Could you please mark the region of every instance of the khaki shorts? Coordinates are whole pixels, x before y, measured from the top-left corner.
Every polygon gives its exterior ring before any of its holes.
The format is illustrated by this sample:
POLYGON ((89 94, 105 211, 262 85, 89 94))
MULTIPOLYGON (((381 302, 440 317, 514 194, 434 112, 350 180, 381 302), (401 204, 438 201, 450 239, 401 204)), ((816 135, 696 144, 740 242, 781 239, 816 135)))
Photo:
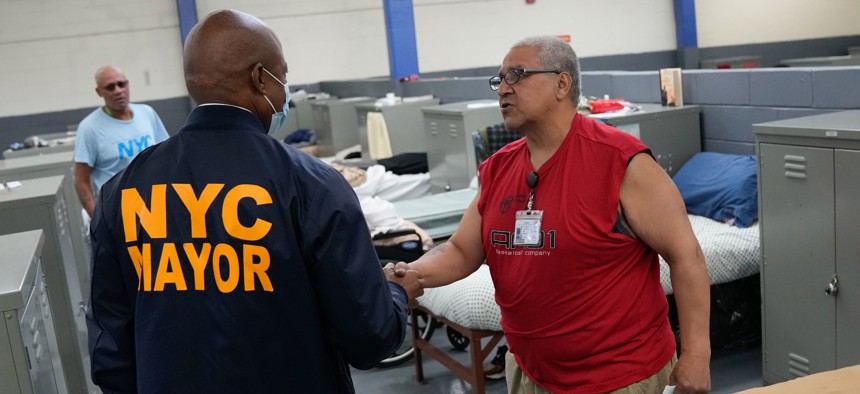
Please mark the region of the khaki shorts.
MULTIPOLYGON (((608 394, 648 394, 655 393, 660 394, 669 382, 669 377, 677 361, 677 357, 673 355, 671 360, 655 374, 643 380, 611 392, 608 394)), ((509 351, 506 355, 506 375, 508 394, 550 394, 552 393, 535 384, 521 369, 518 365, 512 353, 509 351)))

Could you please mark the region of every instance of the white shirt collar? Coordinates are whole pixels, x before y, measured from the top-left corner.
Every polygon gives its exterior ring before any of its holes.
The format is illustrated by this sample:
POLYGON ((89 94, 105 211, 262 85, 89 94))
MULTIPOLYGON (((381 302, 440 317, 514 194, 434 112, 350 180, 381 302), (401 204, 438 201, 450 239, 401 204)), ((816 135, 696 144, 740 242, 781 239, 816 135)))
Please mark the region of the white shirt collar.
POLYGON ((198 107, 211 106, 226 106, 241 109, 250 113, 253 114, 253 112, 246 108, 230 104, 222 103, 206 103, 202 104, 199 104, 198 107))

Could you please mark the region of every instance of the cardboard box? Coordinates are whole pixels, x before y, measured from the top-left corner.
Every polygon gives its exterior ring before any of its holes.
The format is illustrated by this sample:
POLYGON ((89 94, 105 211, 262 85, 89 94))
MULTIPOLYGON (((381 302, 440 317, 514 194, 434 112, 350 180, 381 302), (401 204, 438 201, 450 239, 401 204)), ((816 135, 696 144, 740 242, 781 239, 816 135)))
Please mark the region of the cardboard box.
POLYGON ((683 97, 682 78, 682 72, 680 68, 668 68, 659 70, 660 81, 661 103, 664 106, 683 107, 684 103, 683 97))
POLYGON ((803 394, 816 393, 839 394, 850 394, 860 393, 860 365, 848 367, 832 371, 823 372, 781 383, 765 387, 746 390, 738 394, 803 394))

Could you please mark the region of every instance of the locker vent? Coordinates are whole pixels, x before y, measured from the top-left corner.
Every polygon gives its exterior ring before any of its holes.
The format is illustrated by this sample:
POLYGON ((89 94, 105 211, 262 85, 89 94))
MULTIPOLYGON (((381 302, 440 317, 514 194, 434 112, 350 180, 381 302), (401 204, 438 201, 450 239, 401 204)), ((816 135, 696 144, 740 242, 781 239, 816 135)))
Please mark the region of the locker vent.
POLYGON ((806 172, 807 168, 806 163, 806 159, 804 156, 792 155, 784 155, 784 161, 785 177, 789 178, 800 179, 806 179, 806 172))
POLYGON ((793 353, 789 353, 788 360, 788 369, 790 374, 795 377, 801 377, 809 375, 810 371, 809 360, 799 355, 793 353))

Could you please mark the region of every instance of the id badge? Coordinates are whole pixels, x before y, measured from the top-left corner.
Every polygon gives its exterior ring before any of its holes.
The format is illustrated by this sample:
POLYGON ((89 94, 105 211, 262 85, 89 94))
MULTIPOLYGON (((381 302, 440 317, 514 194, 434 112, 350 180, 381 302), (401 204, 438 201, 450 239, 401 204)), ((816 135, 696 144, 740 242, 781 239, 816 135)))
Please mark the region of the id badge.
POLYGON ((541 229, 541 225, 543 210, 521 210, 516 212, 516 217, 514 237, 514 245, 532 246, 536 246, 540 244, 541 229))

